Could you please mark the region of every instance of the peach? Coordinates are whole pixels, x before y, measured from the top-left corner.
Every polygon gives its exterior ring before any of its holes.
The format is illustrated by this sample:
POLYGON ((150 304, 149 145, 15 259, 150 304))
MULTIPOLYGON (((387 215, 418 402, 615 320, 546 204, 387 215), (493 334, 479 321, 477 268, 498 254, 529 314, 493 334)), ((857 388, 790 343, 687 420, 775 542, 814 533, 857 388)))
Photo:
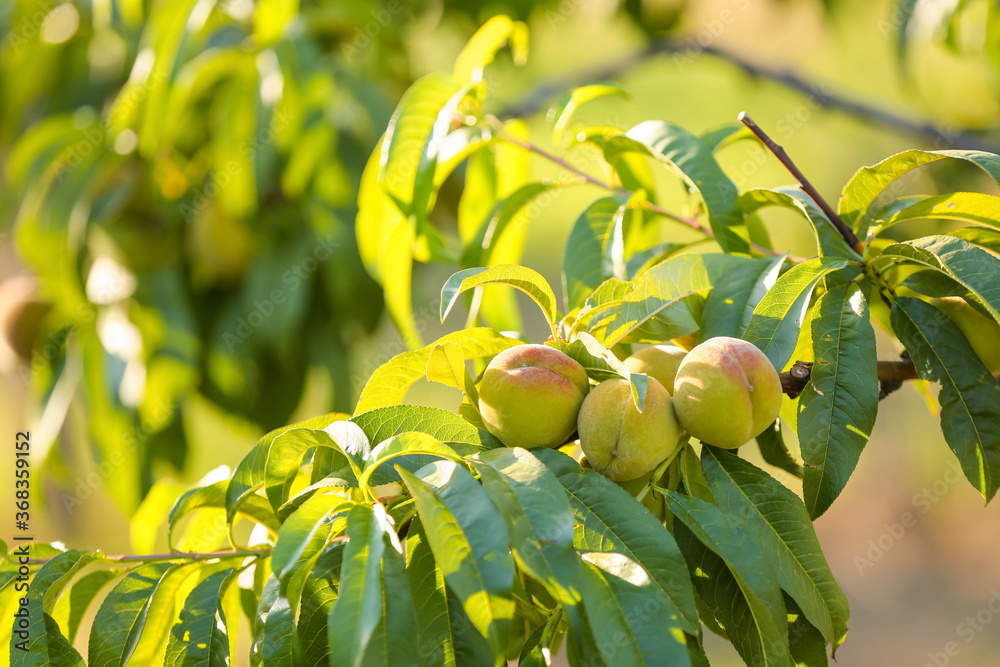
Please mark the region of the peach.
POLYGON ((632 373, 643 373, 658 380, 667 389, 668 393, 672 393, 677 370, 687 351, 683 348, 671 345, 655 345, 640 350, 623 361, 632 373))
POLYGON ((642 413, 638 411, 633 401, 630 382, 623 379, 606 380, 598 385, 585 399, 579 413, 578 426, 580 445, 591 467, 612 481, 623 482, 634 480, 650 473, 676 449, 678 443, 679 431, 668 391, 654 378, 649 379, 642 413))
POLYGON ((561 446, 575 431, 578 413, 589 388, 589 380, 585 370, 578 362, 558 350, 544 345, 527 344, 513 347, 498 354, 486 368, 479 389, 479 408, 487 430, 509 446, 517 446, 529 449, 561 446))
POLYGON ((766 356, 754 345, 743 340, 727 337, 714 337, 700 344, 689 352, 679 367, 675 381, 673 397, 674 408, 681 427, 704 443, 723 448, 732 449, 738 448, 764 431, 777 417, 782 401, 782 387, 777 371, 766 356))

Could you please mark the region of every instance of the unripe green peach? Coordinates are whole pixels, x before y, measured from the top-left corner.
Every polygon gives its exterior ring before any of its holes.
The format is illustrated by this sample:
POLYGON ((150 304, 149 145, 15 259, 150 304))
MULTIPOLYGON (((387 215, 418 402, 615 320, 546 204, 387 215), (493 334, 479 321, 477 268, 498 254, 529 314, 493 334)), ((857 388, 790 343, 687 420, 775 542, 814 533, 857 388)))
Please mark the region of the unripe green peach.
POLYGON ((679 423, 686 431, 703 442, 718 447, 730 449, 738 448, 765 430, 777 417, 781 405, 782 389, 778 374, 769 360, 756 346, 743 340, 727 337, 714 337, 702 343, 691 350, 680 365, 674 385, 673 402, 679 423))
POLYGON ((669 393, 654 377, 649 379, 642 413, 638 411, 633 401, 630 382, 621 378, 603 381, 587 396, 579 413, 578 426, 581 448, 593 469, 613 481, 620 482, 636 479, 651 472, 674 451, 678 443, 679 431, 669 393))
POLYGON ((575 430, 578 412, 589 388, 589 381, 585 370, 579 363, 560 351, 544 345, 526 344, 510 348, 497 355, 486 368, 479 390, 479 407, 486 429, 507 445, 528 448, 557 447, 565 443, 575 430))
POLYGON ((981 314, 960 297, 932 298, 931 304, 946 314, 961 330, 976 353, 993 374, 1000 373, 1000 325, 994 320, 981 314))
POLYGON ((668 393, 672 393, 677 370, 687 351, 679 347, 671 345, 655 345, 640 350, 623 361, 632 373, 643 373, 656 379, 667 389, 668 393))

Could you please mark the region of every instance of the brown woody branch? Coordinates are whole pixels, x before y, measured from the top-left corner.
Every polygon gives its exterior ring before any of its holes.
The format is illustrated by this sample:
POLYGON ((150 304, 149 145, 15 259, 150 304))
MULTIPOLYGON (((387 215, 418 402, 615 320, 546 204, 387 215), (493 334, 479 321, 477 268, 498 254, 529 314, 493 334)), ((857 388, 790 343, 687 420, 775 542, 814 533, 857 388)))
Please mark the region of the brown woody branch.
POLYGON ((863 252, 864 248, 851 228, 846 225, 840 217, 793 162, 781 145, 777 144, 769 135, 754 122, 746 112, 741 112, 737 118, 752 131, 757 138, 761 141, 793 176, 799 184, 802 190, 816 203, 833 224, 849 246, 860 254, 863 252))
POLYGON ((720 59, 733 64, 751 78, 766 80, 796 91, 813 99, 820 107, 850 114, 864 121, 878 125, 896 132, 919 137, 939 148, 958 146, 965 148, 998 152, 997 130, 972 130, 944 128, 930 122, 910 119, 891 111, 842 95, 825 91, 826 87, 804 77, 784 66, 763 64, 726 49, 711 45, 702 47, 691 38, 665 38, 654 42, 642 50, 602 67, 557 78, 543 83, 517 102, 506 107, 497 115, 504 118, 524 118, 544 110, 554 98, 573 88, 590 83, 613 79, 651 59, 663 55, 680 54, 687 58, 704 55, 720 59))
MULTIPOLYGON (((903 381, 918 379, 919 377, 912 361, 907 359, 902 361, 878 361, 878 377, 881 387, 880 400, 899 387, 903 381)), ((812 362, 797 361, 788 371, 779 374, 783 392, 793 398, 800 394, 811 381, 812 362)))

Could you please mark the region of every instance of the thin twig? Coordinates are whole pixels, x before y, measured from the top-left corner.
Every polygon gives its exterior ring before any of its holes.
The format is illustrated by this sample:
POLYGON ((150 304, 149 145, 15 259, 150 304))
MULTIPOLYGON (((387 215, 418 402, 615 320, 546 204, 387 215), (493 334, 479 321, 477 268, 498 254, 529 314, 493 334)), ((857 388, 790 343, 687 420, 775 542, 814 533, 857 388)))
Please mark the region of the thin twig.
MULTIPOLYGON (((226 550, 210 552, 175 552, 145 555, 132 554, 120 555, 102 555, 99 560, 119 562, 154 562, 176 560, 198 561, 225 558, 238 558, 264 556, 270 554, 271 548, 261 548, 263 549, 249 550, 240 549, 234 550, 226 550)), ((27 559, 27 564, 44 564, 52 558, 37 558, 35 559, 27 559)))
MULTIPOLYGON (((588 183, 625 197, 630 197, 636 193, 625 188, 616 186, 599 179, 572 165, 564 159, 536 145, 505 132, 498 121, 488 119, 495 136, 501 140, 521 148, 526 151, 534 153, 578 177, 581 182, 588 183)), ((684 225, 710 238, 716 238, 712 230, 695 219, 675 213, 649 201, 644 201, 640 205, 644 208, 656 214, 684 225)), ((759 253, 769 256, 778 257, 784 254, 752 242, 748 242, 750 247, 759 253)), ((794 255, 788 255, 787 260, 795 262, 801 262, 805 259, 794 255)))
POLYGON ((794 163, 783 148, 752 120, 746 112, 741 112, 738 116, 739 120, 752 131, 763 144, 767 147, 798 182, 802 190, 816 203, 838 230, 848 245, 860 254, 865 250, 854 232, 850 229, 794 163))
POLYGON ((923 138, 938 148, 958 146, 1000 153, 1000 146, 996 138, 998 128, 987 130, 950 130, 929 122, 907 118, 894 112, 839 94, 827 92, 825 86, 802 76, 786 67, 761 64, 728 50, 714 46, 701 46, 690 38, 665 38, 652 43, 646 48, 603 67, 571 74, 542 83, 517 102, 506 107, 497 115, 503 118, 522 118, 533 115, 545 109, 555 97, 581 85, 613 79, 651 59, 662 55, 681 54, 688 58, 705 55, 729 62, 751 77, 770 81, 799 92, 813 99, 820 107, 844 112, 894 131, 923 138))

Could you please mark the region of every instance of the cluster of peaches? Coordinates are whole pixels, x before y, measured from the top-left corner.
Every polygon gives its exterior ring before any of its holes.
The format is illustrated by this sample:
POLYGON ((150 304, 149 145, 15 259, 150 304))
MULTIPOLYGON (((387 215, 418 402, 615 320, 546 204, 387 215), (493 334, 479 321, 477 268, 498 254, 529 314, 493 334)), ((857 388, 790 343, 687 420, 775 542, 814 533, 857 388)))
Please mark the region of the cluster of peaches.
POLYGON ((497 355, 486 368, 479 391, 479 407, 486 428, 507 445, 530 449, 562 446, 577 432, 584 465, 621 484, 644 479, 674 453, 684 432, 706 444, 735 450, 764 431, 778 416, 783 390, 776 369, 758 348, 744 340, 716 336, 688 350, 666 344, 644 348, 623 361, 631 372, 648 376, 642 411, 637 408, 630 381, 623 378, 604 380, 591 389, 589 377, 580 363, 553 347, 534 344, 517 345, 497 355))

